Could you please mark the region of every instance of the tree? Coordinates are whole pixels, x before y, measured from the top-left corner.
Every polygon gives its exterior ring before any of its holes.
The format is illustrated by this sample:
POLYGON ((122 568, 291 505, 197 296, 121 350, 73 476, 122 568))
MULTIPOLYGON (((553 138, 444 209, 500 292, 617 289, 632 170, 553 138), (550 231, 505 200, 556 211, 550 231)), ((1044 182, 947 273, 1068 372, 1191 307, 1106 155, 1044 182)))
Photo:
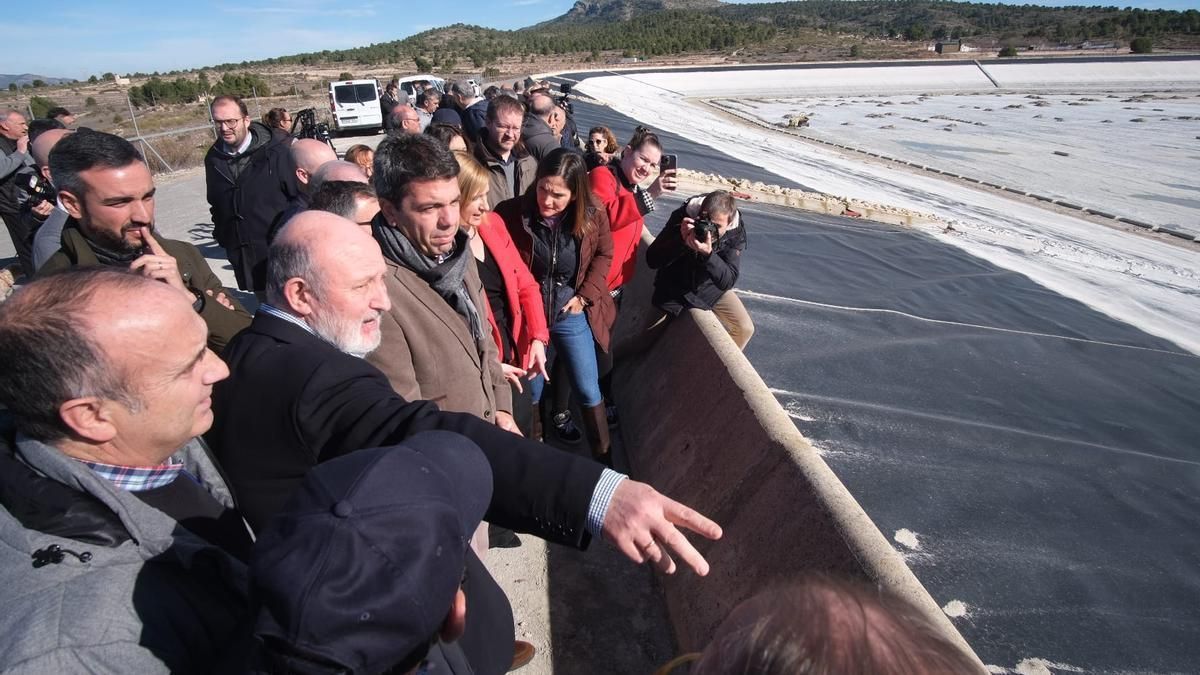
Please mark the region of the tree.
POLYGON ((107 72, 102 75, 102 80, 107 81, 115 81, 116 77, 114 73, 110 72, 107 72))
POLYGON ((32 114, 35 119, 44 118, 50 109, 60 105, 56 102, 46 97, 36 96, 30 97, 29 105, 32 114))
POLYGON ((35 88, 41 88, 46 86, 46 82, 40 79, 34 79, 32 82, 32 86, 35 88))
POLYGON ((353 74, 346 71, 344 71, 339 74, 338 79, 341 80, 351 80, 355 79, 353 74))
POLYGON ((1017 48, 1011 45, 1007 45, 1001 49, 999 53, 999 57, 1016 57, 1018 54, 1017 48))
POLYGON ((861 49, 859 44, 855 44, 850 47, 849 56, 852 58, 859 58, 861 55, 861 49))
POLYGON ((422 57, 418 56, 413 58, 415 66, 418 72, 423 73, 430 72, 433 68, 433 64, 428 60, 422 57))
POLYGON ((15 82, 11 82, 8 86, 8 90, 10 91, 14 91, 14 92, 18 90, 18 86, 15 82))
POLYGON ((97 105, 96 99, 92 96, 88 96, 85 101, 85 107, 91 108, 97 105))
POLYGON ((1131 42, 1130 47, 1131 52, 1140 54, 1149 53, 1153 51, 1152 39, 1148 37, 1135 37, 1131 42))
POLYGON ((99 79, 95 75, 91 75, 87 80, 89 84, 94 84, 98 83, 99 79))

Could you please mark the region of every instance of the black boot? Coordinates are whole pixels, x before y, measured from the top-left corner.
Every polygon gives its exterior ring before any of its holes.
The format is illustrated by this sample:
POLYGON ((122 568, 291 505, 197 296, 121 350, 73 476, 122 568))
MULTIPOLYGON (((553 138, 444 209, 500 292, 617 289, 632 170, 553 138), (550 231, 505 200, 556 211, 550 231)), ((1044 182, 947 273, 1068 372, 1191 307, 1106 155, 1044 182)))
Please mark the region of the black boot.
POLYGON ((564 442, 572 445, 580 442, 583 436, 574 422, 570 410, 565 410, 561 412, 555 412, 552 416, 552 424, 559 439, 564 442))

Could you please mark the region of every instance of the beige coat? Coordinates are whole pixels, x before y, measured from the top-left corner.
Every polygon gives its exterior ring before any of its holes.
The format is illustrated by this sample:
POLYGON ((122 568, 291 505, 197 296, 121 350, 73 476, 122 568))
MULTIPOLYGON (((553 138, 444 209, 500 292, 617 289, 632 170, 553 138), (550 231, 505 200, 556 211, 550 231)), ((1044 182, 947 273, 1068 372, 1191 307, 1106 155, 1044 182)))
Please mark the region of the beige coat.
MULTIPOLYGON (((494 423, 496 410, 512 413, 511 390, 502 373, 496 346, 488 332, 479 341, 472 337, 466 321, 435 291, 412 271, 389 260, 385 282, 392 307, 382 318, 382 344, 367 359, 387 376, 395 390, 407 400, 430 400, 446 411, 468 413, 494 423)), ((468 266, 465 278, 469 293, 479 312, 486 331, 488 306, 474 258, 468 255, 468 266)))

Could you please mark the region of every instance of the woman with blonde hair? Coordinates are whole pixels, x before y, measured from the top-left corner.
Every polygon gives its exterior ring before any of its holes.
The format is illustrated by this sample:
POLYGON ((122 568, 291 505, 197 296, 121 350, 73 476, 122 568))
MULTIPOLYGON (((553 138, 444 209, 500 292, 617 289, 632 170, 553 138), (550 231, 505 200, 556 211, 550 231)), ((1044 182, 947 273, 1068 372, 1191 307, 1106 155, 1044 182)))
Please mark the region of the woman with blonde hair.
POLYGON ((546 347, 549 337, 539 286, 521 257, 501 218, 491 210, 487 200, 489 177, 487 171, 466 151, 458 150, 453 152, 460 168, 458 179, 460 194, 460 228, 470 236, 469 244, 475 258, 489 307, 488 318, 504 371, 513 392, 513 416, 525 436, 541 439, 540 418, 532 414, 530 394, 523 385, 521 378, 547 377, 546 362, 546 347))
POLYGON ((346 152, 344 156, 345 160, 356 164, 363 170, 369 180, 373 174, 373 167, 374 151, 368 146, 361 144, 357 144, 350 147, 346 152))

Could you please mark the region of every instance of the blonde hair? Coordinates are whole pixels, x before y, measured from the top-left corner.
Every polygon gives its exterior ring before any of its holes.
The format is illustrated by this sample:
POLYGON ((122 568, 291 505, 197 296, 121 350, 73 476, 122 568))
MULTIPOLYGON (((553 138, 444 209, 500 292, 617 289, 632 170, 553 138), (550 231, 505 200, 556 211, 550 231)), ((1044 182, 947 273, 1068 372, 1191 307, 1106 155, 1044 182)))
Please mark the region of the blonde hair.
POLYGON ((360 166, 369 177, 372 162, 367 160, 368 155, 373 158, 374 152, 370 147, 362 144, 357 144, 350 147, 346 152, 344 156, 345 160, 352 162, 360 166))
MULTIPOLYGON (((460 203, 464 208, 477 194, 489 192, 489 174, 470 153, 460 150, 452 151, 459 167, 459 172, 457 177, 460 191, 460 203)), ((495 205, 489 204, 489 209, 495 205)))

